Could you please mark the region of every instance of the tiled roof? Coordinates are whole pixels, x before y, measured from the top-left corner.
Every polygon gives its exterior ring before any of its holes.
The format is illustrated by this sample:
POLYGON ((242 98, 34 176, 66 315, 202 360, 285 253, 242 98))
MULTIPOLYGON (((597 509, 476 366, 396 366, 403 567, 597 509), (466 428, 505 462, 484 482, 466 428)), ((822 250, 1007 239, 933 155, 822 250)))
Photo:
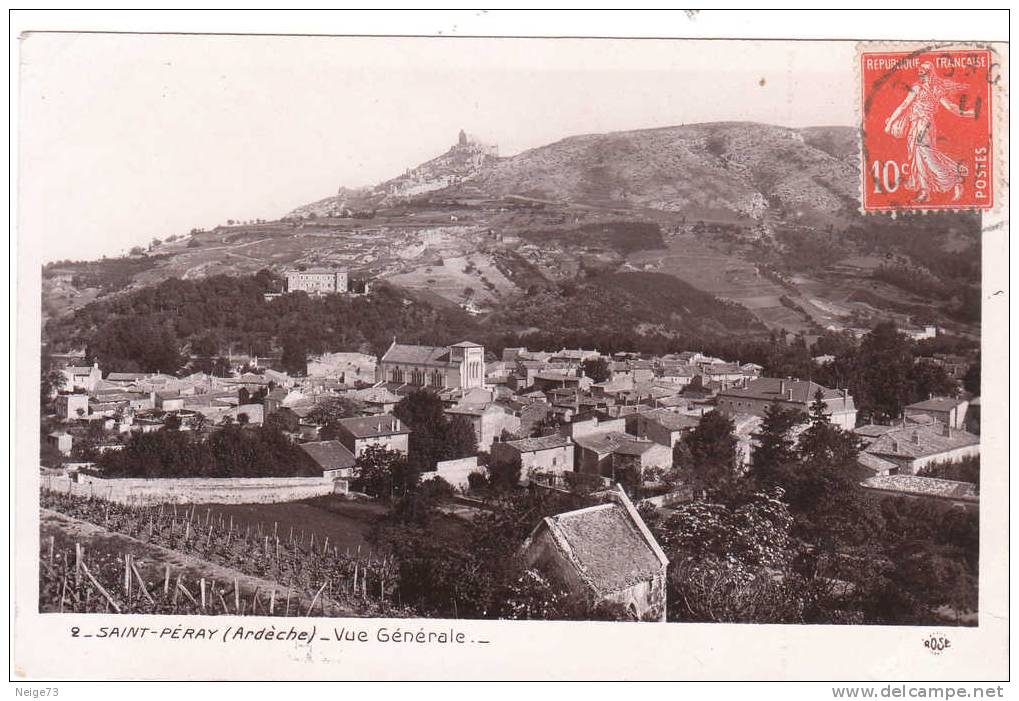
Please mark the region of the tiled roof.
POLYGON ((677 431, 695 428, 699 423, 699 418, 661 409, 657 409, 641 413, 643 416, 658 423, 671 431, 677 431))
POLYGON ((948 411, 962 404, 963 400, 955 398, 942 397, 938 397, 911 404, 906 406, 905 409, 910 409, 924 411, 948 411))
POLYGON ((742 370, 738 365, 729 363, 708 364, 704 369, 705 374, 711 375, 720 374, 742 374, 742 370))
POLYGON ((749 382, 745 388, 734 388, 721 391, 720 395, 728 397, 738 397, 762 400, 769 400, 790 401, 782 390, 792 391, 791 401, 803 404, 808 404, 814 401, 816 391, 820 389, 824 398, 829 399, 841 398, 841 393, 837 390, 827 388, 812 381, 791 380, 778 378, 759 378, 749 382))
POLYGON ((598 593, 604 595, 622 590, 660 575, 668 562, 651 535, 634 521, 640 517, 633 515, 620 503, 610 503, 565 513, 545 519, 544 523, 556 545, 585 582, 598 593))
POLYGON ((343 444, 336 440, 304 443, 300 444, 301 449, 311 457, 323 470, 344 469, 353 467, 355 463, 355 457, 343 444))
POLYGON ((897 468, 899 466, 895 463, 865 452, 861 452, 856 460, 860 465, 877 473, 886 472, 897 468))
POLYGON ((571 440, 567 437, 555 433, 554 435, 521 439, 512 441, 506 441, 505 444, 511 446, 522 453, 565 447, 571 444, 571 440))
POLYGON ((382 358, 382 362, 388 362, 412 365, 430 365, 440 367, 446 367, 457 364, 450 360, 448 348, 416 345, 394 344, 387 351, 382 358))
POLYGON ((390 415, 380 415, 371 417, 358 417, 342 419, 336 422, 357 438, 363 438, 376 436, 402 434, 411 432, 397 418, 390 415))
POLYGON ((614 431, 607 431, 574 437, 574 442, 583 448, 594 451, 600 454, 614 453, 630 455, 641 455, 658 444, 651 441, 641 440, 630 434, 614 431))
POLYGON ((955 499, 973 502, 979 502, 979 497, 975 485, 971 483, 911 475, 877 475, 863 481, 861 485, 873 489, 922 496, 928 496, 955 499))
POLYGON ((284 271, 286 275, 295 274, 313 274, 322 275, 327 274, 332 275, 337 273, 346 272, 346 270, 342 269, 313 268, 302 270, 296 269, 284 271))
POLYGON ((879 436, 865 450, 872 454, 912 459, 940 454, 963 447, 979 444, 979 437, 963 430, 957 429, 946 430, 944 424, 935 423, 927 425, 915 425, 896 428, 879 436))

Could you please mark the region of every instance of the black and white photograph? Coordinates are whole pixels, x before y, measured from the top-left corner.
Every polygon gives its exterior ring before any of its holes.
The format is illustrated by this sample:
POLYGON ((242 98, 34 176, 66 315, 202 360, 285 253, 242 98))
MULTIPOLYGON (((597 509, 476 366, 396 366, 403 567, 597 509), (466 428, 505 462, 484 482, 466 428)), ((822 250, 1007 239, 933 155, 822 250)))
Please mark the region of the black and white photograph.
MULTIPOLYGON (((20 35, 17 230, 19 247, 16 502, 20 525, 15 613, 53 631, 50 645, 136 645, 145 652, 177 640, 172 659, 234 654, 277 636, 274 652, 321 663, 314 675, 359 676, 324 647, 369 641, 377 658, 420 647, 499 654, 499 630, 514 631, 516 650, 543 629, 619 642, 666 636, 851 634, 859 647, 881 646, 879 635, 911 635, 908 658, 943 659, 985 634, 986 678, 1007 653, 1007 357, 1008 43, 911 41, 333 36, 38 31, 20 35)), ((592 638, 588 663, 531 672, 543 678, 596 676, 606 650, 592 638)), ((390 676, 457 678, 446 666, 390 676)), ((251 677, 293 678, 296 672, 250 668, 251 677)), ((655 675, 688 674, 659 660, 655 675)), ((185 673, 150 666, 149 679, 185 673)), ((898 674, 877 666, 867 679, 898 674)), ((695 24, 694 10, 672 16, 695 24)))

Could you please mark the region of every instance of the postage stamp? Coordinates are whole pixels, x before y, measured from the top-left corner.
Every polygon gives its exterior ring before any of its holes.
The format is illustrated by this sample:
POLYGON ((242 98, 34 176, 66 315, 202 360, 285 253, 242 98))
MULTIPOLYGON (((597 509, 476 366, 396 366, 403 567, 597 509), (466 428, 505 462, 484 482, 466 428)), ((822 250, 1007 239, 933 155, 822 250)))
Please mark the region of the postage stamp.
POLYGON ((986 49, 925 49, 910 51, 860 52, 861 97, 861 202, 864 211, 989 209, 994 206, 993 87, 993 53, 986 49))

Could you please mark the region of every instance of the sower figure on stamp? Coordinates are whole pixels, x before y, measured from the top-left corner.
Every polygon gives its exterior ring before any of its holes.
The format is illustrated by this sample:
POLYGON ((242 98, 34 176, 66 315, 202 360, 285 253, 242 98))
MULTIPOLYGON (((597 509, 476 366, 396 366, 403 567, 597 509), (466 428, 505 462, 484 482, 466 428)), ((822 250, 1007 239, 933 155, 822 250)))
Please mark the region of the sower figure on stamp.
POLYGON ((928 201, 931 192, 953 192, 952 201, 959 200, 963 191, 963 180, 969 174, 966 166, 955 161, 937 147, 934 117, 939 105, 956 115, 963 117, 974 117, 977 113, 972 109, 965 109, 948 98, 968 86, 936 76, 932 62, 923 62, 918 69, 919 82, 911 87, 907 96, 885 122, 885 132, 896 138, 907 137, 907 158, 909 177, 905 187, 916 192, 915 202, 928 201))

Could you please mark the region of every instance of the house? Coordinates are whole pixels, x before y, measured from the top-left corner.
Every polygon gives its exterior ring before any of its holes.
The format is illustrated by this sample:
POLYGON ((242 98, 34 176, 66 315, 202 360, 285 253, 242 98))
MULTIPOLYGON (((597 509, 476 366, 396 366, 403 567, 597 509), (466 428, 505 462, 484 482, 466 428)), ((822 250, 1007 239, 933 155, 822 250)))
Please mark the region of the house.
POLYGON ((70 433, 60 431, 47 434, 47 443, 57 449, 63 455, 70 455, 72 449, 73 439, 70 433))
POLYGON ((361 403, 364 407, 364 413, 371 414, 390 414, 402 398, 384 385, 350 391, 344 395, 361 403))
POLYGON ((575 450, 575 471, 608 477, 615 480, 623 470, 633 470, 641 479, 646 469, 654 467, 666 469, 672 466, 672 449, 647 439, 640 439, 628 433, 615 431, 606 431, 574 436, 575 450))
POLYGON ((758 378, 744 383, 740 386, 723 389, 717 393, 718 408, 730 416, 741 412, 763 416, 770 405, 777 403, 787 409, 793 409, 805 414, 809 413, 810 405, 814 402, 816 394, 820 391, 832 423, 846 430, 851 430, 855 427, 857 413, 853 399, 847 390, 836 390, 827 388, 811 381, 775 378, 758 378))
POLYGON ((511 461, 519 458, 521 466, 521 475, 525 478, 532 473, 557 474, 574 470, 574 444, 568 436, 556 435, 528 438, 509 441, 497 441, 491 445, 491 457, 493 461, 511 461))
POLYGON ((963 429, 966 425, 966 416, 969 405, 968 401, 960 398, 940 397, 933 397, 926 400, 908 405, 904 409, 904 415, 908 420, 921 415, 925 415, 936 421, 956 429, 963 429))
POLYGON ((378 445, 407 455, 410 430, 398 419, 391 415, 381 415, 379 416, 347 418, 336 421, 337 439, 356 457, 360 457, 369 446, 378 445))
POLYGON ((744 375, 743 371, 739 365, 734 363, 711 363, 704 366, 702 371, 707 380, 728 383, 735 382, 744 379, 744 375))
POLYGON ((660 382, 665 382, 676 385, 680 387, 685 387, 692 382, 697 375, 697 369, 685 364, 681 365, 671 365, 662 365, 658 370, 658 374, 656 379, 660 382))
POLYGON ((642 412, 626 417, 627 432, 641 438, 648 439, 672 449, 682 438, 686 434, 693 430, 700 423, 698 418, 665 409, 655 409, 642 412))
POLYGON ((882 427, 864 426, 855 432, 865 440, 865 446, 861 455, 866 454, 868 458, 859 462, 879 474, 916 474, 925 467, 933 463, 958 461, 964 458, 980 455, 979 437, 966 431, 938 422, 929 424, 908 424, 892 427, 882 427), (887 469, 875 470, 875 466, 882 466, 884 462, 891 464, 887 469), (873 457, 883 462, 879 464, 873 457))
POLYGON ((87 416, 89 411, 89 398, 88 394, 77 393, 73 394, 61 394, 57 396, 54 403, 56 414, 59 418, 66 420, 73 420, 87 416))
POLYGON ((474 430, 479 451, 489 451, 493 443, 502 436, 504 431, 514 434, 520 430, 520 418, 501 406, 493 404, 487 405, 459 405, 445 410, 445 414, 449 417, 461 417, 469 423, 474 430))
POLYGON ((138 383, 148 379, 152 376, 152 373, 110 373, 106 378, 105 382, 123 387, 138 383))
POLYGON ((90 366, 69 366, 64 368, 60 371, 64 379, 64 389, 71 390, 75 392, 79 392, 90 393, 95 390, 96 386, 102 379, 102 375, 97 362, 90 366))
POLYGON ((344 293, 349 290, 348 271, 322 268, 312 268, 303 270, 288 270, 284 272, 287 292, 303 291, 311 295, 318 295, 344 293))
POLYGON ((153 402, 156 409, 169 412, 183 409, 185 406, 185 399, 181 394, 179 390, 167 390, 154 392, 153 402))
POLYGON ((485 355, 483 346, 465 341, 446 347, 439 347, 399 344, 394 341, 378 363, 378 381, 433 389, 485 387, 485 355))
POLYGON ((623 490, 617 486, 606 503, 545 518, 539 522, 522 547, 525 565, 542 573, 575 595, 583 597, 592 604, 609 603, 622 606, 634 620, 665 622, 666 618, 666 573, 668 559, 623 490))
POLYGON ((352 452, 339 441, 335 440, 301 443, 300 447, 318 466, 322 471, 324 477, 343 478, 352 477, 356 458, 352 452))

